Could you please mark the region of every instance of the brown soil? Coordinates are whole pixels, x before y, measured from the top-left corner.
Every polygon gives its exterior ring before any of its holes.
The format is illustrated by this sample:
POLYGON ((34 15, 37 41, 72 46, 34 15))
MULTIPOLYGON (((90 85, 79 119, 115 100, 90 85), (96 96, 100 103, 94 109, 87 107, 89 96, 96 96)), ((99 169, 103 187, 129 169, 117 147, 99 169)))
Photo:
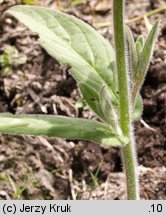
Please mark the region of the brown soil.
MULTIPOLYGON (((14 136, 0 135, 0 195, 1 199, 114 199, 126 199, 124 177, 121 162, 120 151, 116 149, 108 149, 87 141, 75 141, 59 139, 48 139, 41 137, 14 136), (19 194, 15 193, 10 183, 9 177, 24 191, 19 194), (99 172, 95 183, 92 177, 92 172, 94 175, 99 167, 99 172)), ((11 76, 7 77, 0 77, 0 112, 23 113, 41 113, 65 115, 67 116, 89 118, 96 118, 92 112, 85 108, 77 108, 77 104, 81 97, 75 81, 70 75, 66 66, 59 65, 56 60, 52 59, 39 45, 37 41, 37 36, 28 30, 22 25, 12 18, 5 17, 0 19, 0 56, 3 52, 6 45, 12 45, 21 53, 25 54, 27 58, 26 64, 20 65, 12 68, 13 72, 11 76)), ((143 88, 141 92, 144 104, 144 110, 142 118, 148 125, 147 127, 139 121, 135 123, 136 144, 140 168, 141 198, 146 199, 166 199, 166 112, 166 43, 166 15, 164 12, 150 18, 151 24, 158 16, 161 20, 161 28, 159 37, 143 88)), ((73 13, 92 24, 92 20, 108 21, 110 6, 105 7, 98 6, 94 15, 89 6, 82 6, 69 11, 73 13)), ((139 15, 156 8, 164 2, 159 0, 154 3, 140 4, 136 1, 128 1, 127 7, 127 11, 129 18, 139 15)), ((142 32, 147 36, 147 31, 143 20, 130 25, 136 37, 142 32)), ((109 28, 98 29, 103 35, 111 41, 112 35, 109 28)))

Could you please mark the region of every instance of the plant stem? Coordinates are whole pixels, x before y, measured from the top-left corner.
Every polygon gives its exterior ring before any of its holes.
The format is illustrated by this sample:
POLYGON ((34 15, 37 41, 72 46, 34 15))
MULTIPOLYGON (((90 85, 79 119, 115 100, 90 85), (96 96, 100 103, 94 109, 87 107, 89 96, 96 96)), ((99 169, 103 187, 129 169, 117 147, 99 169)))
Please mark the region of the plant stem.
POLYGON ((130 200, 134 200, 139 199, 137 181, 138 183, 136 172, 136 168, 137 164, 135 154, 135 150, 134 135, 132 130, 131 119, 131 114, 130 116, 131 111, 130 100, 131 102, 131 97, 129 93, 129 84, 130 82, 127 69, 127 65, 125 45, 124 26, 124 19, 123 15, 124 5, 124 0, 113 0, 113 12, 114 34, 114 39, 116 54, 116 63, 118 78, 119 100, 120 123, 121 129, 123 134, 129 139, 129 143, 126 145, 122 147, 123 163, 124 168, 126 176, 127 192, 129 201, 130 200))

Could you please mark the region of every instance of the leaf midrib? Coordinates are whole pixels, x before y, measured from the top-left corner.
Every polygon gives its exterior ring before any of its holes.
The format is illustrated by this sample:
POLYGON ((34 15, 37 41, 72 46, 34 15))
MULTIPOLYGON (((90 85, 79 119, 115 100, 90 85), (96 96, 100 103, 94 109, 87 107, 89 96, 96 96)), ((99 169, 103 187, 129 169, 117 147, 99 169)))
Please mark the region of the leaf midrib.
MULTIPOLYGON (((77 53, 77 51, 71 46, 71 42, 70 44, 70 47, 76 56, 77 56, 81 59, 83 64, 86 64, 90 68, 92 72, 96 73, 101 80, 103 83, 104 81, 103 85, 108 85, 106 86, 110 89, 109 85, 108 84, 103 78, 95 67, 95 64, 94 66, 88 62, 86 58, 79 53, 77 53)), ((44 21, 45 25, 51 34, 55 35, 56 38, 57 36, 57 35, 49 29, 49 28, 46 21, 42 18, 42 16, 37 13, 37 12, 33 10, 33 14, 34 13, 44 21)), ((85 35, 81 28, 75 23, 71 23, 77 26, 80 30, 84 36, 85 40, 86 39, 87 43, 90 48, 93 55, 93 59, 94 58, 94 54, 93 54, 91 46, 90 46, 88 41, 86 37, 85 36, 85 35)), ((47 15, 54 19, 55 19, 52 14, 47 13, 49 12, 42 11, 43 14, 43 12, 47 15)), ((56 18, 56 20, 60 25, 69 37, 70 38, 71 38, 70 36, 63 27, 57 20, 56 18)), ((64 42, 62 43, 66 43, 67 42, 63 41, 59 36, 58 39, 59 40, 64 42)), ((15 12, 13 13, 21 13, 19 12, 13 11, 15 12)), ((55 13, 61 14, 61 12, 57 12, 55 13)), ((29 17, 27 16, 29 15, 25 14, 23 15, 29 17)), ((50 38, 49 36, 48 38, 52 40, 51 36, 50 38)), ((57 43, 55 39, 55 42, 53 39, 53 42, 57 43)), ((59 44, 62 46, 64 46, 64 44, 59 44)), ((68 49, 67 44, 65 47, 68 49)), ((37 21, 33 18, 33 19, 35 22, 37 21)), ((38 37, 41 37, 38 33, 36 33, 40 36, 38 37)), ((28 8, 31 8, 29 5, 28 8)), ((41 26, 42 26, 41 22, 40 25, 41 26)), ((70 20, 67 21, 71 22, 70 20)), ((77 59, 76 59, 77 61, 79 60, 77 59)), ((20 9, 21 11, 21 8, 20 9)), ((107 54, 108 56, 108 53, 107 54)))

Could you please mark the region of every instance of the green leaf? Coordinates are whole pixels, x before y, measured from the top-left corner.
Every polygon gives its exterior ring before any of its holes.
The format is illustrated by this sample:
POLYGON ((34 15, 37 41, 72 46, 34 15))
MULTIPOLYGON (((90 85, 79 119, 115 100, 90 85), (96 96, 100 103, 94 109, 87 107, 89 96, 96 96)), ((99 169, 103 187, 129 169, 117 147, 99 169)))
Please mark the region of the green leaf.
POLYGON ((136 44, 136 48, 138 59, 138 63, 140 60, 141 55, 144 45, 145 41, 144 43, 144 38, 141 34, 137 39, 136 44))
POLYGON ((33 115, 22 115, 0 114, 0 133, 8 134, 25 135, 38 135, 52 137, 58 137, 70 139, 75 139, 90 140, 99 143, 112 146, 119 146, 123 144, 127 144, 128 140, 126 137, 117 135, 112 133, 110 127, 102 123, 96 121, 77 118, 72 118, 61 116, 55 116, 33 115))
POLYGON ((143 103, 142 98, 140 94, 138 94, 136 100, 134 110, 132 117, 134 121, 136 121, 140 119, 142 115, 143 111, 143 103))
POLYGON ((147 38, 144 46, 140 55, 139 61, 138 64, 136 73, 134 75, 134 85, 133 89, 134 95, 133 97, 135 98, 139 89, 142 85, 147 72, 152 54, 154 46, 155 43, 158 35, 159 23, 161 22, 158 20, 153 26, 147 38))
MULTIPOLYGON (((79 83, 86 83, 86 86, 95 90, 98 98, 100 97, 100 92, 104 85, 106 87, 106 91, 111 92, 109 91, 116 92, 114 88, 116 82, 114 73, 111 69, 113 61, 114 63, 115 56, 114 51, 110 44, 99 34, 92 28, 87 24, 73 16, 68 15, 60 12, 56 12, 50 9, 43 8, 39 7, 27 6, 16 6, 9 9, 8 12, 14 16, 22 22, 33 31, 39 34, 39 39, 40 43, 46 50, 49 54, 55 58, 61 63, 70 65, 71 67, 70 71, 75 78, 79 83)), ((90 103, 88 99, 87 103, 94 111, 98 110, 94 103, 90 103)), ((116 95, 112 101, 114 104, 118 104, 116 95)), ((99 112, 96 113, 102 118, 99 114, 99 112)), ((86 97, 84 93, 82 94, 86 97)))
POLYGON ((111 125, 114 130, 116 131, 118 126, 118 121, 117 116, 115 112, 115 110, 111 102, 112 100, 113 94, 111 94, 111 91, 108 95, 108 90, 107 92, 104 86, 102 90, 101 89, 100 98, 100 107, 103 109, 101 109, 103 113, 103 115, 105 122, 106 122, 110 125, 111 125))
POLYGON ((103 119, 104 119, 104 117, 101 109, 99 105, 99 102, 100 100, 98 92, 96 90, 85 83, 81 82, 80 84, 79 82, 79 86, 82 93, 83 97, 86 101, 87 103, 95 113, 103 119))
POLYGON ((26 55, 19 53, 17 49, 15 47, 8 45, 6 45, 5 48, 4 52, 1 56, 0 54, 0 66, 2 67, 12 65, 12 66, 16 66, 26 63, 27 60, 26 55))
POLYGON ((155 43, 158 35, 158 30, 160 21, 158 20, 153 26, 149 34, 144 46, 141 54, 136 76, 138 76, 138 79, 141 79, 141 83, 142 82, 146 74, 146 72, 148 68, 150 62, 150 58, 151 58, 154 46, 155 43))
POLYGON ((117 104, 113 103, 113 101, 116 101, 115 96, 111 91, 109 93, 109 90, 107 86, 105 86, 98 92, 93 88, 82 82, 82 83, 79 84, 79 86, 84 98, 87 102, 88 104, 94 111, 96 113, 106 122, 110 124, 111 124, 112 128, 117 123, 113 122, 114 117, 116 116, 114 107, 117 107, 117 104), (111 115, 114 111, 114 115, 112 117, 111 115), (108 116, 108 111, 109 113, 109 119, 108 116), (109 120, 112 119, 111 121, 109 120))
POLYGON ((138 42, 139 43, 140 43, 142 48, 142 50, 145 44, 145 40, 143 36, 144 35, 139 35, 139 36, 136 41, 136 46, 138 42))
POLYGON ((135 43, 133 35, 129 27, 127 25, 125 29, 126 35, 126 37, 129 48, 129 63, 131 75, 132 83, 133 81, 133 79, 135 72, 136 74, 138 62, 138 57, 135 43))

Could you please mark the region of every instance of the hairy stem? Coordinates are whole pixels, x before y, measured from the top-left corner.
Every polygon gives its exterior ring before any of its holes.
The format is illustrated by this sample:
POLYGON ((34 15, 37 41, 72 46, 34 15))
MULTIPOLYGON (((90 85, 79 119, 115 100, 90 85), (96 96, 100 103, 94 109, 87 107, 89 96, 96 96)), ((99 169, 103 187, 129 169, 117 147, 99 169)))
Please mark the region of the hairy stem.
POLYGON ((116 54, 116 63, 118 78, 119 100, 120 123, 121 128, 122 132, 125 136, 127 136, 130 141, 129 142, 126 146, 122 147, 123 163, 126 176, 127 192, 129 201, 130 200, 134 200, 139 199, 139 196, 137 182, 138 182, 136 172, 136 168, 137 164, 135 154, 135 150, 134 135, 132 130, 131 119, 131 114, 130 116, 131 111, 130 100, 131 102, 131 97, 129 93, 129 79, 126 61, 127 63, 126 56, 125 44, 124 29, 124 19, 123 15, 124 5, 124 0, 113 0, 113 12, 114 34, 114 39, 116 54))

